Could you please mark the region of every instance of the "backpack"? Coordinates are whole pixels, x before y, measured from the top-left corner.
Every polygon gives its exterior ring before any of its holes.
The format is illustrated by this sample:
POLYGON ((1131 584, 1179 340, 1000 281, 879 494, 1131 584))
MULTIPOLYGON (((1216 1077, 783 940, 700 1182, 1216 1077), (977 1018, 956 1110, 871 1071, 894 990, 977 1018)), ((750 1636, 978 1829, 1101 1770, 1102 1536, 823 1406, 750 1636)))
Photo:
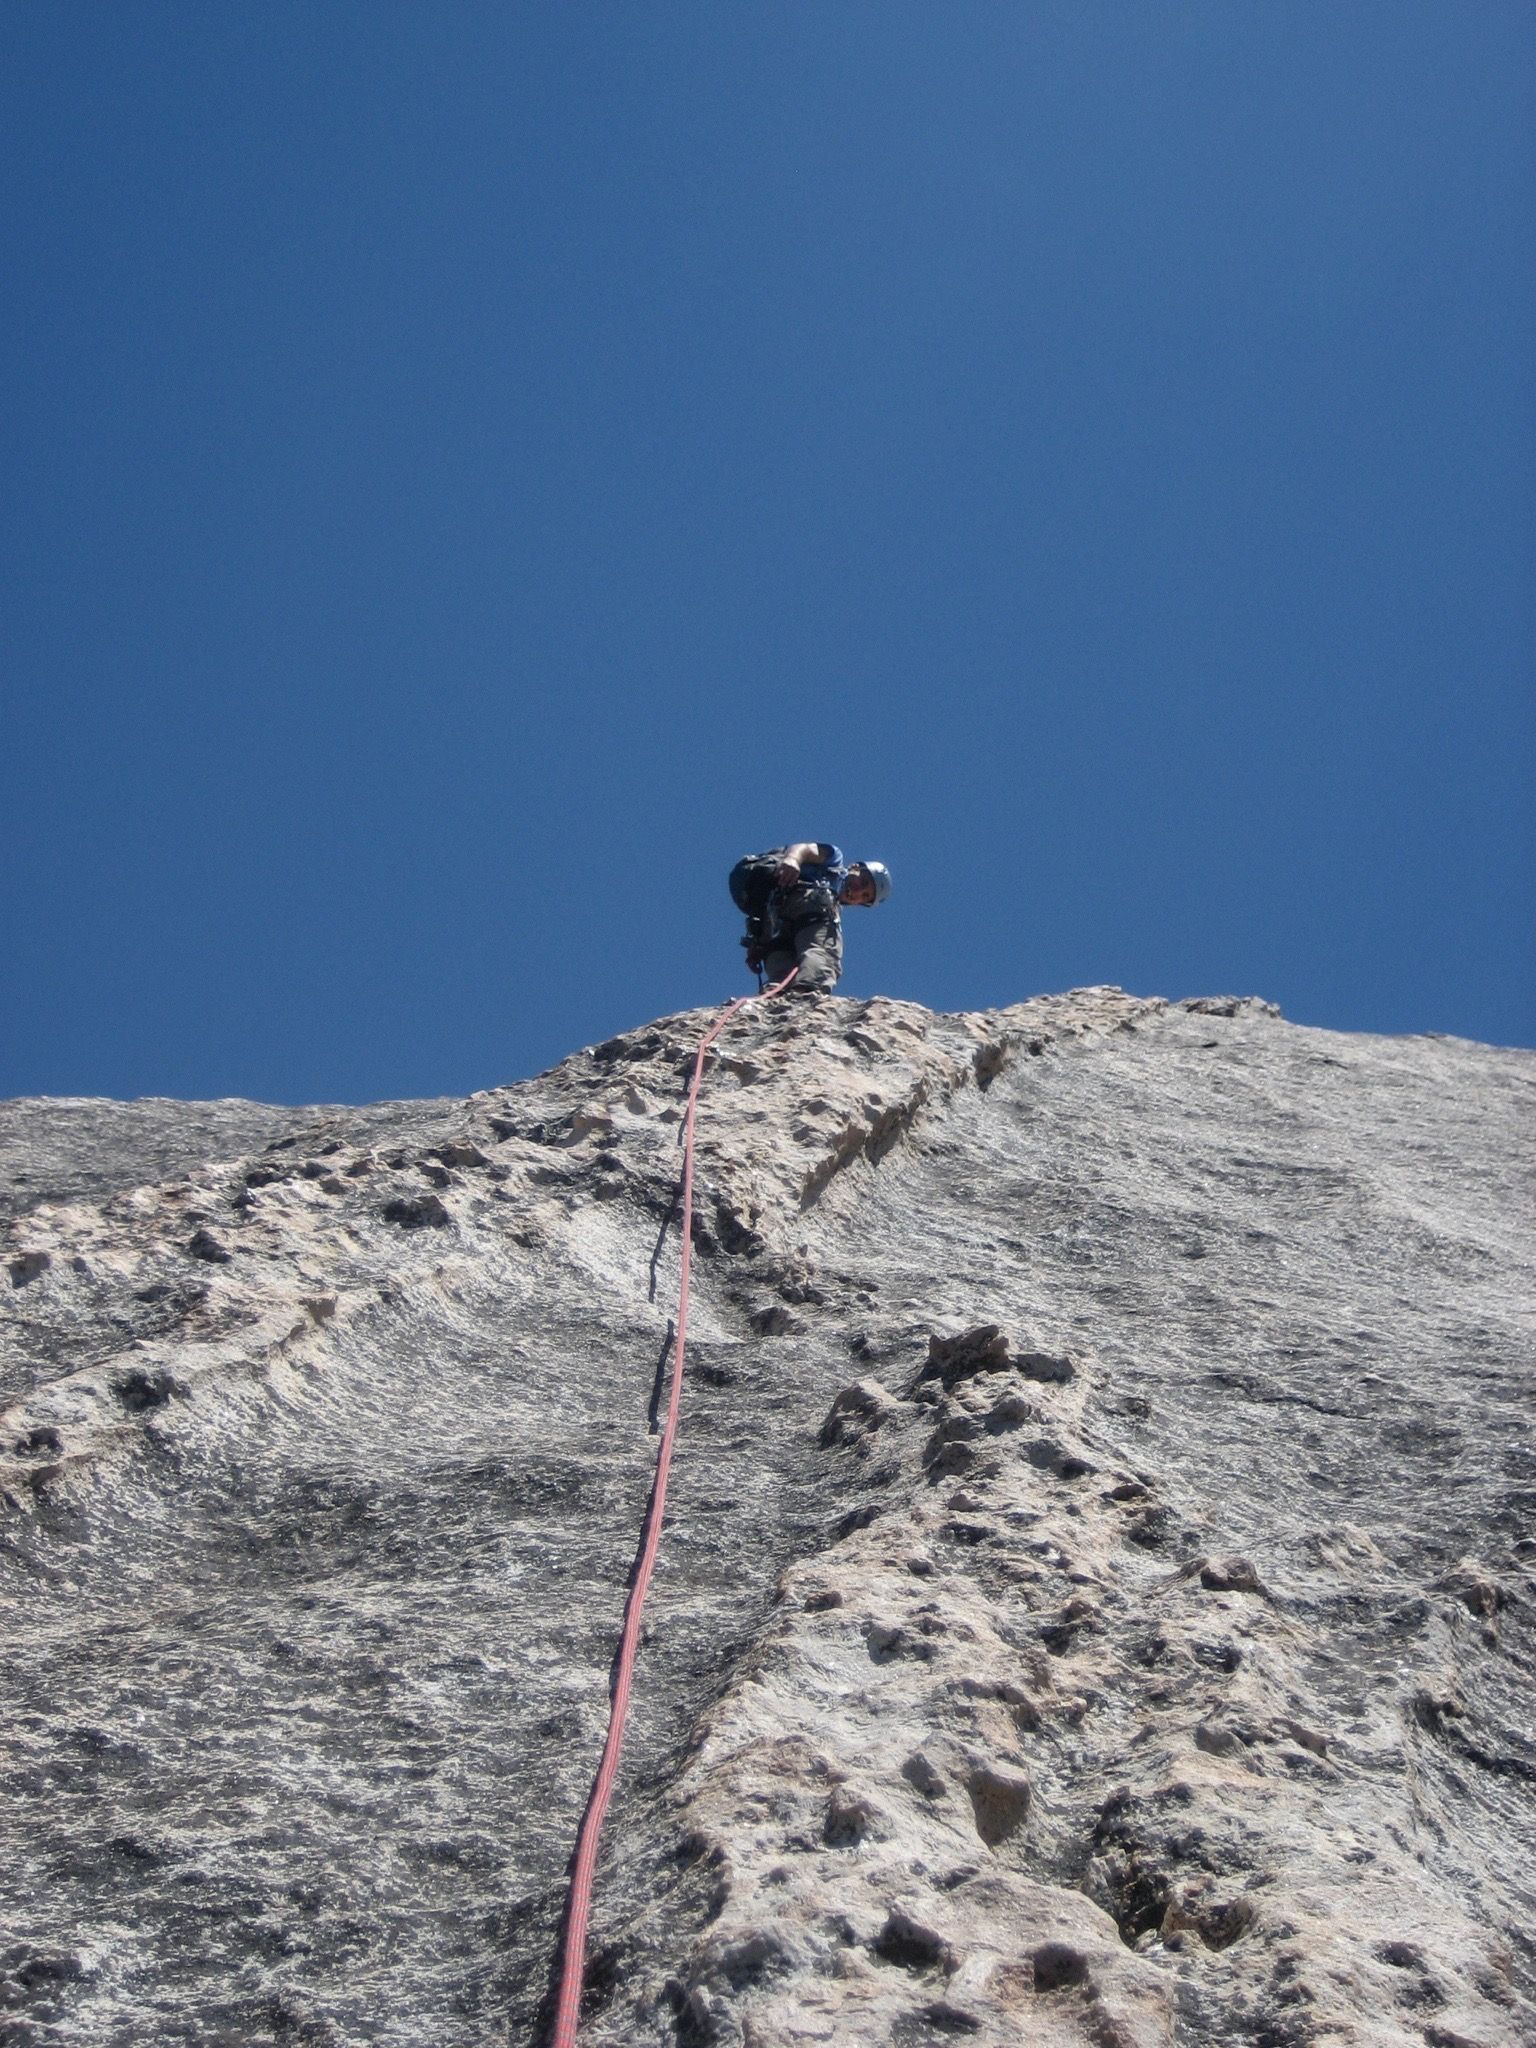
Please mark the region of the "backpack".
POLYGON ((729 886, 732 899, 738 909, 751 918, 762 918, 776 886, 776 873, 782 859, 782 849, 772 849, 766 852, 745 856, 730 871, 729 886))

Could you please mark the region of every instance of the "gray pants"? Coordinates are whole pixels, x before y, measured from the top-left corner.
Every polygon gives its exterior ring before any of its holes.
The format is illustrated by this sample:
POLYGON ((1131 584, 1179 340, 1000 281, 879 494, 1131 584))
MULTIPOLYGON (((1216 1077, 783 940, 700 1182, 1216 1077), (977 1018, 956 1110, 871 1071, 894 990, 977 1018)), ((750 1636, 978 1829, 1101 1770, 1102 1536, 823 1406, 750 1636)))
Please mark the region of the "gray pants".
POLYGON ((800 970, 790 990, 830 992, 840 977, 842 966, 842 936, 840 920, 833 918, 802 925, 782 934, 764 960, 764 971, 770 984, 780 981, 797 965, 800 970))

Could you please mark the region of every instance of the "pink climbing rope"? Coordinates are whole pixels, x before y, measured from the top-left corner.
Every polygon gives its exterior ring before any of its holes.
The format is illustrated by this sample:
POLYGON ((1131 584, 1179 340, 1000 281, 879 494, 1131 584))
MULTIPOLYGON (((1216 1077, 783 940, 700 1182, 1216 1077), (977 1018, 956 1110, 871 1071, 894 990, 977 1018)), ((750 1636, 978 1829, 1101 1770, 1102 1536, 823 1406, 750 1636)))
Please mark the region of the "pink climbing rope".
POLYGON ((644 1604, 658 1549, 680 1405, 690 1287, 695 1116, 706 1054, 732 1016, 748 1004, 778 994, 796 978, 797 967, 779 983, 730 1002, 698 1044, 688 1096, 683 1133, 684 1146, 679 1297, 667 1409, 645 1521, 641 1551, 625 1611, 605 1745, 579 1833, 572 1869, 563 1945, 560 1988, 549 2048, 574 2048, 584 1976, 593 1879, 600 1835, 618 1770, 644 1604))

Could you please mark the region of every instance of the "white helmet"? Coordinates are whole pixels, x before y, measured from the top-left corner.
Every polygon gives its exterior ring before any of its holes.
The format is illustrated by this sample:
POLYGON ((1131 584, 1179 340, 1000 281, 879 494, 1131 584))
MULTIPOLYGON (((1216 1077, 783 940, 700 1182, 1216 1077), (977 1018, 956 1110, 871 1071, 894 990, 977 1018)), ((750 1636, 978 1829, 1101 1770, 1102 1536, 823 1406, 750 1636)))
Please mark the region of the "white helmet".
POLYGON ((878 905, 889 898, 891 891, 891 878, 889 870, 884 863, 877 861, 859 861, 853 864, 864 871, 870 879, 874 888, 874 903, 878 905))

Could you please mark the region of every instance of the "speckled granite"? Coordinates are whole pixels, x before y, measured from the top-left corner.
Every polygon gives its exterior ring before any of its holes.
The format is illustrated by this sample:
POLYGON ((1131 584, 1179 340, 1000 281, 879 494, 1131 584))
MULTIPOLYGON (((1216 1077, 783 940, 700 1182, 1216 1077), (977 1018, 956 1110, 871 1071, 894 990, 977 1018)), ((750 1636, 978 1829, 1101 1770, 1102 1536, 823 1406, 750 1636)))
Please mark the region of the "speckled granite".
MULTIPOLYGON (((1165 1003, 1091 989, 971 1017, 844 1000, 746 1013, 713 1063, 701 1135, 698 1282, 681 1448, 624 1774, 600 1874, 587 2038, 596 2043, 1363 2044, 1506 2048, 1536 2030, 1536 1738, 1531 1707, 1536 1435, 1531 1413, 1533 1056, 1444 1040, 1351 1038, 1290 1026, 1257 1002, 1165 1003)), ((242 1104, 23 1103, 0 1106, 9 1223, 0 1391, 0 1597, 5 1603, 0 2042, 474 2045, 539 2038, 568 1851, 602 1734, 608 1668, 655 1444, 649 1430, 675 1288, 676 1133, 698 1013, 660 1020, 520 1085, 461 1100, 303 1111, 242 1104)))

